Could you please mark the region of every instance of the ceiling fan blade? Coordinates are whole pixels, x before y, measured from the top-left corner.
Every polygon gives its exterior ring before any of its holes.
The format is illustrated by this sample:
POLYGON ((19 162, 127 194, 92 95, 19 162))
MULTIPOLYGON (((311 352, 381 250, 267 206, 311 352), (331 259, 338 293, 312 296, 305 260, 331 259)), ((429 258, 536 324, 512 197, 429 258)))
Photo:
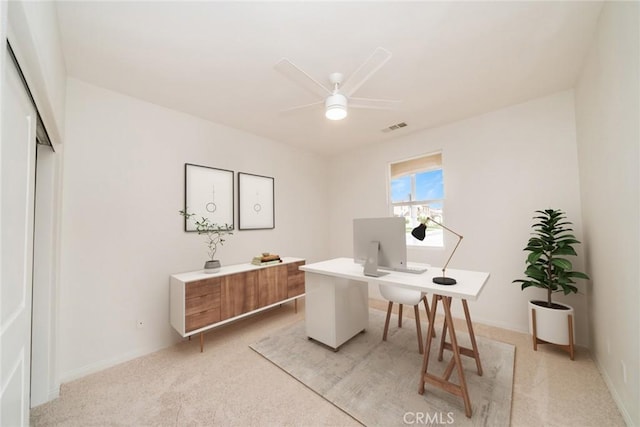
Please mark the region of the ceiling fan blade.
POLYGON ((332 93, 331 91, 313 78, 286 58, 282 58, 275 66, 275 69, 295 82, 313 94, 324 98, 332 93))
POLYGON ((377 71, 391 58, 391 53, 382 47, 378 47, 374 52, 340 87, 340 92, 348 96, 352 94, 356 91, 377 71))
POLYGON ((357 108, 370 109, 377 109, 390 110, 398 108, 401 102, 401 101, 396 100, 376 99, 360 98, 349 98, 349 107, 357 108))
POLYGON ((313 107, 322 105, 324 104, 324 100, 320 100, 322 101, 317 101, 312 103, 301 105, 283 110, 282 109, 279 113, 283 115, 286 115, 297 112, 299 110, 301 110, 313 107))

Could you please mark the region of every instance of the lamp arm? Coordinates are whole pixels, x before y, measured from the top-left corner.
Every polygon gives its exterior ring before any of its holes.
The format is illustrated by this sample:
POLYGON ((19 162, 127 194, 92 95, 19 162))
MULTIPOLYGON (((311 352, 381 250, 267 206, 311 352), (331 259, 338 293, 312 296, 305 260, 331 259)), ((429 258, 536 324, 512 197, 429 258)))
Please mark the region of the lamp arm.
POLYGON ((426 223, 430 221, 436 224, 455 235, 459 238, 454 248, 442 269, 443 275, 444 278, 445 274, 445 270, 457 249, 460 243, 463 238, 463 236, 459 234, 438 222, 434 220, 430 217, 427 217, 426 221, 424 223, 426 226, 426 223))
POLYGON ((427 217, 426 221, 424 223, 426 226, 426 223, 430 221, 436 224, 455 235, 461 239, 464 237, 449 228, 438 222, 434 220, 430 217, 427 217))
POLYGON ((464 236, 458 235, 459 239, 445 264, 442 269, 443 273, 443 278, 445 274, 445 270, 453 256, 459 245, 463 237, 464 236))

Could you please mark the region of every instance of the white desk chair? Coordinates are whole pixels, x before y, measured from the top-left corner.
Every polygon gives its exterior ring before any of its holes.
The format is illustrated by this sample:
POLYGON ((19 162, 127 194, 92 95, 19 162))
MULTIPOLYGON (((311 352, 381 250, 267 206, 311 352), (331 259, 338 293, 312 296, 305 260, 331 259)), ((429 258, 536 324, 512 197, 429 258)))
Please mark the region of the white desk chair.
POLYGON ((426 296, 426 293, 414 290, 388 286, 380 284, 379 287, 381 295, 389 301, 384 329, 383 336, 383 341, 386 341, 393 304, 394 302, 399 304, 398 321, 398 328, 402 327, 402 313, 403 305, 412 305, 414 309, 417 333, 418 339, 419 353, 423 355, 423 343, 420 322, 419 310, 418 306, 421 300, 424 304, 427 317, 427 322, 430 316, 430 311, 426 296))

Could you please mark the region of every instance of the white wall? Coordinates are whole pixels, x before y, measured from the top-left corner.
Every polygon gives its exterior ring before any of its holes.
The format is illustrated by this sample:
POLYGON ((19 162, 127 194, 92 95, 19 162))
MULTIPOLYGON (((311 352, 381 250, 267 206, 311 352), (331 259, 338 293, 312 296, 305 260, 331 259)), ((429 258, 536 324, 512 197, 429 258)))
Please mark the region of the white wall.
POLYGON ((169 326, 169 274, 201 269, 207 257, 203 236, 183 232, 183 218, 177 214, 184 204, 184 163, 191 163, 275 177, 276 226, 274 230, 236 231, 217 252, 223 264, 249 262, 254 255, 266 251, 317 261, 328 256, 326 162, 324 158, 265 139, 70 79, 68 83, 64 174, 59 346, 62 380, 68 380, 122 361, 172 344, 180 338, 169 326), (145 328, 138 329, 136 320, 144 320, 145 328))
MULTIPOLYGON (((352 252, 352 218, 386 216, 391 213, 387 200, 388 163, 440 150, 443 154, 446 224, 465 237, 451 262, 450 267, 491 272, 491 278, 477 302, 470 304, 472 318, 476 321, 522 331, 527 331, 527 300, 545 298, 544 290, 530 288, 523 292, 512 280, 523 277, 526 253, 522 251, 530 235, 531 219, 536 209, 557 208, 565 210, 573 223, 577 238, 581 239, 581 221, 574 119, 573 93, 568 91, 437 128, 417 132, 393 141, 344 154, 332 159, 330 172, 331 186, 331 256, 350 256, 352 252)), ((577 343, 588 346, 585 284, 578 284, 581 294, 556 298, 575 307, 577 320, 577 343)), ((445 232, 447 250, 414 249, 408 252, 409 261, 427 262, 435 266, 443 265, 456 238, 445 232)), ((581 250, 578 246, 579 255, 574 264, 577 269, 584 269, 581 250)), ((462 311, 455 305, 459 316, 462 311)))
POLYGON ((639 346, 640 338, 639 245, 640 237, 639 152, 640 138, 639 125, 640 63, 639 2, 606 2, 603 8, 596 37, 588 56, 576 89, 576 115, 584 229, 587 246, 587 260, 592 281, 588 300, 592 335, 592 350, 603 374, 629 425, 640 425, 640 357, 639 346), (622 362, 626 365, 627 381, 623 377, 622 362))

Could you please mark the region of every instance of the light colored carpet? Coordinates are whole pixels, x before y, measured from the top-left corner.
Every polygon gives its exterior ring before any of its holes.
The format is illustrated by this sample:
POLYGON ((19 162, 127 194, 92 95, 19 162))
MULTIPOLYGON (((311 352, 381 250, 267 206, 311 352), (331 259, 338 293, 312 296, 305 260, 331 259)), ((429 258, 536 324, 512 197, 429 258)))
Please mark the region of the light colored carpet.
MULTIPOLYGON (((477 338, 484 373, 482 377, 477 375, 474 359, 462 357, 473 413, 472 419, 465 418, 463 400, 427 384, 425 394, 421 395, 417 392, 422 359, 418 352, 414 323, 406 318, 404 328, 399 329, 392 323, 386 343, 381 339, 384 323, 384 313, 371 310, 367 332, 360 334, 341 346, 338 353, 306 337, 304 321, 298 322, 252 344, 251 348, 366 426, 386 426, 416 424, 431 420, 433 425, 454 423, 458 426, 507 426, 510 422, 515 349, 513 345, 502 343, 481 337, 477 338)), ((442 373, 452 355, 447 351, 442 362, 437 362, 437 351, 431 350, 430 372, 442 373)), ((470 346, 468 335, 458 332, 460 345, 470 346)), ((457 374, 453 373, 451 381, 458 383, 457 374)))
MULTIPOLYGON (((249 346, 280 329, 304 319, 304 298, 295 315, 293 304, 287 304, 211 331, 206 334, 204 354, 200 352, 198 339, 187 341, 61 385, 59 398, 33 409, 31 413, 31 426, 36 427, 57 427, 120 426, 124 427, 159 426, 175 427, 190 426, 235 426, 248 427, 317 426, 342 427, 362 425, 347 414, 253 350, 249 346)), ((476 335, 515 345, 516 351, 511 422, 512 427, 601 427, 626 426, 603 379, 587 349, 578 347, 575 361, 571 361, 566 353, 552 346, 539 346, 537 351, 532 351, 531 336, 474 322, 476 335)), ((406 330, 413 336, 411 310, 405 311, 406 330)), ((386 310, 387 302, 371 300, 372 308, 386 310)), ((488 355, 480 353, 486 371, 489 365, 488 355)), ((457 330, 464 330, 464 320, 455 320, 457 330)), ((489 427, 508 427, 510 424, 494 424, 489 427)), ((411 386, 411 390, 417 390, 417 378, 411 386)), ((433 395, 428 387, 424 399, 433 395)), ((442 320, 439 316, 436 323, 441 328, 442 320)), ((472 370, 467 376, 470 380, 474 375, 472 370)), ((428 425, 416 422, 408 425, 428 425)))

